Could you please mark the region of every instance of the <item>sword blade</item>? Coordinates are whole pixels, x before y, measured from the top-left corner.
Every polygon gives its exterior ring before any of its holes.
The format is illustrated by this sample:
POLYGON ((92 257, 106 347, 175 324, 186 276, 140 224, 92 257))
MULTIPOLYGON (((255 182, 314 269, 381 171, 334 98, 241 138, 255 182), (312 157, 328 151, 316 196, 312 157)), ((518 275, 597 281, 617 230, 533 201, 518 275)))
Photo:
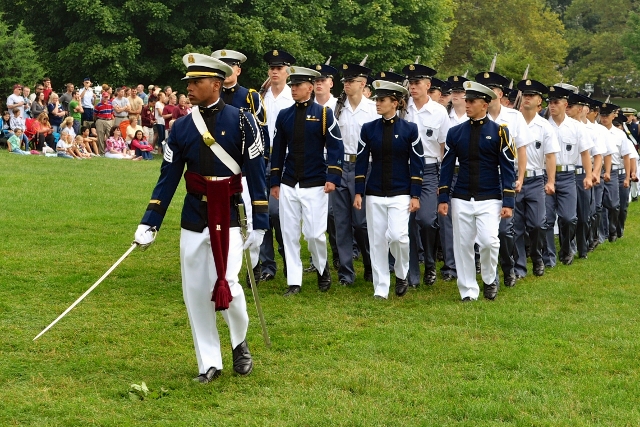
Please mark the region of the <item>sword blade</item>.
POLYGON ((105 274, 72 304, 59 316, 33 339, 34 342, 36 340, 45 333, 67 314, 87 296, 107 277, 108 277, 113 270, 137 247, 137 243, 132 243, 131 247, 122 255, 118 261, 109 268, 105 274))

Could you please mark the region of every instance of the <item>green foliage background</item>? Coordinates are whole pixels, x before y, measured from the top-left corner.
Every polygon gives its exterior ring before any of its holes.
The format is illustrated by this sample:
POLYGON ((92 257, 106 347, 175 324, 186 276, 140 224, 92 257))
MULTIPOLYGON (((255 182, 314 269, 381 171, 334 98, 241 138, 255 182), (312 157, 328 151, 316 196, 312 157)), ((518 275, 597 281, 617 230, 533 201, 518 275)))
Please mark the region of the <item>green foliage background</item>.
POLYGON ((114 84, 170 84, 181 88, 182 55, 189 51, 207 53, 220 48, 240 50, 250 57, 244 67, 243 84, 258 88, 267 75, 262 55, 272 49, 285 49, 297 57, 300 66, 323 62, 331 55, 333 65, 345 62, 359 62, 365 54, 370 55, 367 64, 375 70, 400 69, 420 56, 421 62, 437 68, 441 77, 468 72, 471 76, 488 68, 494 54, 499 53, 496 70, 517 82, 529 63, 531 77, 552 85, 562 79, 577 85, 595 83, 597 94, 635 95, 638 84, 640 21, 635 0, 333 0, 258 0, 202 1, 174 0, 163 2, 152 0, 58 0, 0 0, 4 15, 0 43, 18 31, 22 50, 0 49, 8 69, 0 83, 0 91, 8 91, 15 80, 27 84, 46 74, 52 77, 55 90, 68 81, 79 83, 88 74, 95 82, 114 84))

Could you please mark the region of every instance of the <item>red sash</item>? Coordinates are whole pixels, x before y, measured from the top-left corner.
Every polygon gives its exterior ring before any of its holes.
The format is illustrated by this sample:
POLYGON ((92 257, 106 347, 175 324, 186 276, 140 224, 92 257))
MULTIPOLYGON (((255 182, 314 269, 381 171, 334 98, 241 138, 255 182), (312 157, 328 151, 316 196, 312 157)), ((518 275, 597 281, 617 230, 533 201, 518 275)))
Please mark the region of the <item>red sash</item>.
POLYGON ((210 235, 211 247, 217 273, 217 279, 213 291, 211 300, 215 302, 215 311, 227 310, 232 299, 229 285, 226 279, 226 274, 229 246, 230 204, 230 198, 233 194, 242 192, 241 173, 224 180, 209 180, 197 173, 186 171, 184 175, 186 182, 187 192, 207 196, 207 216, 210 235))

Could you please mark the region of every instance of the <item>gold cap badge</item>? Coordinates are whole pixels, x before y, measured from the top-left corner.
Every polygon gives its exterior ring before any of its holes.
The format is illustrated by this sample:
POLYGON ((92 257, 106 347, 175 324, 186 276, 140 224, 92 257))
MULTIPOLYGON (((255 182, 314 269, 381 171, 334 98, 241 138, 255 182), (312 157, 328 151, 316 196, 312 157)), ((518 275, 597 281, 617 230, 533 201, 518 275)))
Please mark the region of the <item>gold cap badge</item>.
POLYGON ((343 70, 344 70, 348 69, 348 65, 347 64, 343 64, 343 67, 342 65, 343 70))
POLYGON ((322 66, 320 65, 316 65, 316 70, 320 71, 322 68, 322 66))
POLYGON ((415 67, 412 63, 409 67, 409 70, 413 71, 414 69, 415 71, 415 67))
POLYGON ((471 82, 470 81, 466 81, 468 82, 465 82, 465 87, 467 88, 471 88, 472 86, 471 82))
POLYGON ((381 83, 380 85, 380 82, 376 82, 376 87, 380 87, 381 83))
POLYGON ((222 50, 220 54, 222 55, 220 56, 226 56, 227 54, 225 50, 222 50))
POLYGON ((485 72, 484 74, 484 78, 489 78, 490 76, 488 72, 485 72))
POLYGON ((530 86, 532 84, 531 81, 532 80, 526 80, 525 84, 528 86, 530 86))
POLYGON ((555 90, 555 89, 552 85, 549 89, 550 92, 554 92, 555 90))
POLYGON ((295 73, 295 68, 294 67, 290 67, 290 71, 291 73, 295 73))
POLYGON ((384 78, 385 76, 386 78, 386 74, 383 72, 381 72, 380 75, 380 77, 384 78))
POLYGON ((457 82, 458 80, 459 82, 458 76, 454 76, 453 79, 453 80, 457 82))
POLYGON ((189 64, 195 63, 195 59, 193 55, 189 55, 188 58, 188 63, 191 63, 189 64))
POLYGON ((272 55, 275 56, 279 56, 279 54, 278 50, 273 50, 272 55))
POLYGON ((602 106, 603 108, 607 108, 607 104, 605 103, 603 103, 602 106))

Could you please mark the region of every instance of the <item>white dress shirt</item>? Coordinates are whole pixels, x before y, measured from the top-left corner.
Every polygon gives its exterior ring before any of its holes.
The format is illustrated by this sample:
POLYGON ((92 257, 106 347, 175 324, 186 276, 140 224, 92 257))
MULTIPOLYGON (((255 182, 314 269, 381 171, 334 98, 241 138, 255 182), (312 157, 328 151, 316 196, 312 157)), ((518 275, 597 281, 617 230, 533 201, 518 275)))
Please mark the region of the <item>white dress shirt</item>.
POLYGON ((289 107, 294 104, 291 92, 291 88, 287 85, 285 85, 281 93, 275 98, 272 92, 272 88, 269 88, 265 94, 263 100, 266 112, 267 124, 270 141, 273 141, 275 133, 275 125, 278 114, 281 110, 289 107))
POLYGON ((441 150, 440 145, 445 143, 450 124, 449 118, 445 107, 429 98, 427 102, 418 110, 413 98, 408 100, 406 120, 416 124, 418 128, 423 147, 424 157, 428 160, 441 161, 441 150))
POLYGON ((534 117, 528 124, 528 132, 534 140, 526 146, 527 162, 526 170, 545 170, 546 160, 545 155, 553 153, 559 153, 560 147, 555 132, 547 120, 536 113, 534 117))
POLYGON ((357 107, 353 109, 347 98, 343 107, 338 121, 343 141, 345 155, 350 154, 357 154, 361 128, 366 123, 377 119, 381 116, 378 115, 375 102, 363 96, 361 101, 357 107))
POLYGON ((557 159, 556 164, 560 166, 575 165, 581 166, 581 153, 592 148, 594 144, 591 138, 587 135, 586 128, 579 122, 565 115, 564 119, 559 126, 551 116, 548 120, 556 134, 560 147, 560 151, 556 156, 557 159))

